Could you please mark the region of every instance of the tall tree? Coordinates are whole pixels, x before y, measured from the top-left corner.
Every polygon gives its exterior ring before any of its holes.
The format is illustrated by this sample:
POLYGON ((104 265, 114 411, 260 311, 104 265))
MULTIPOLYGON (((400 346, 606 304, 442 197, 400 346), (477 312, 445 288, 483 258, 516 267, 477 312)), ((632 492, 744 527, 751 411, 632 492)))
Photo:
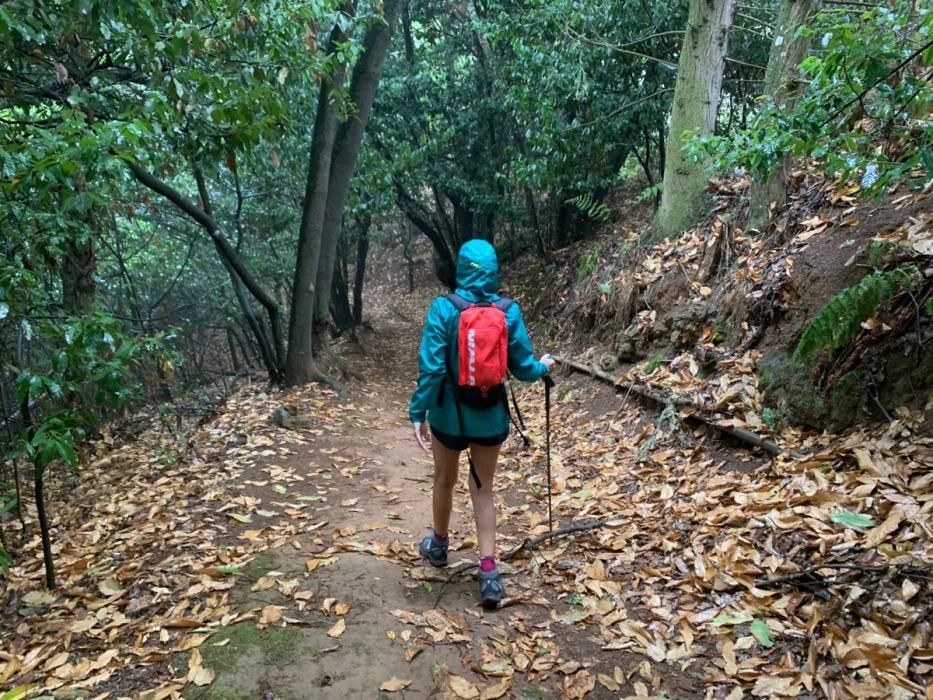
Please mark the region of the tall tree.
MULTIPOLYGON (((798 68, 806 56, 810 45, 810 33, 800 31, 811 14, 818 12, 823 0, 782 0, 774 31, 772 44, 765 76, 764 93, 766 104, 779 110, 793 111, 804 87, 798 68)), ((750 192, 750 211, 749 226, 760 229, 769 222, 772 203, 778 206, 784 205, 790 166, 790 156, 785 156, 768 178, 753 180, 750 192)))
POLYGON ((736 0, 690 0, 688 21, 678 65, 673 106, 671 114, 661 202, 649 239, 654 240, 669 236, 676 236, 697 220, 698 213, 704 210, 702 198, 707 178, 702 164, 691 162, 682 147, 684 134, 708 135, 713 133, 720 101, 729 34, 736 0))
POLYGON ((307 193, 304 204, 301 235, 294 281, 288 354, 286 359, 285 380, 287 384, 299 384, 309 381, 327 379, 314 365, 314 321, 323 322, 330 315, 330 297, 339 231, 353 173, 371 111, 389 44, 405 0, 389 0, 383 4, 383 21, 376 21, 367 31, 363 41, 363 49, 354 66, 349 91, 352 114, 337 126, 335 116, 327 114, 336 108, 324 95, 323 85, 318 107, 326 112, 317 118, 309 163, 307 193))

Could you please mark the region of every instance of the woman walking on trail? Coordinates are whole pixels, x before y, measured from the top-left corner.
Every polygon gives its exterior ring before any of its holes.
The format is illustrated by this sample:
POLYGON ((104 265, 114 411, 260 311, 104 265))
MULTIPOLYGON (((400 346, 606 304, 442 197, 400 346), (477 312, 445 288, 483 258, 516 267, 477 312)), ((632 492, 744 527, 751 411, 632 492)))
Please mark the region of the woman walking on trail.
MULTIPOLYGON (((436 299, 429 309, 420 348, 418 385, 410 401, 410 417, 418 444, 426 451, 433 452, 434 465, 433 508, 434 531, 420 542, 420 553, 433 567, 447 566, 448 530, 452 507, 453 490, 457 482, 460 453, 468 448, 471 472, 469 486, 476 524, 480 556, 480 594, 483 607, 495 609, 506 595, 495 560, 496 516, 493 498, 493 480, 501 446, 508 434, 510 420, 503 386, 485 387, 464 387, 466 377, 473 379, 485 369, 477 364, 497 361, 495 349, 488 352, 480 346, 497 341, 490 330, 497 313, 501 325, 502 360, 517 379, 528 382, 540 379, 549 372, 555 361, 547 354, 536 361, 519 306, 498 295, 498 264, 494 247, 486 241, 477 239, 466 242, 460 250, 457 263, 457 288, 455 294, 436 299), (478 318, 481 313, 486 325, 463 331, 468 315, 478 318), (469 357, 465 367, 461 372, 460 357, 469 357)), ((504 380, 505 366, 496 370, 504 380)))

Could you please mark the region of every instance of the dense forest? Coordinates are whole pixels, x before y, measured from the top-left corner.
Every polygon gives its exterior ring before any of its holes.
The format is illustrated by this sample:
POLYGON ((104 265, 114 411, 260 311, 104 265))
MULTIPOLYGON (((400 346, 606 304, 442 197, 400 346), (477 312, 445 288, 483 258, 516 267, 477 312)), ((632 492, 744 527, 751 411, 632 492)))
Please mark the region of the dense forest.
POLYGON ((525 0, 312 0, 4 0, 0 7, 0 700, 40 697, 214 698, 407 697, 932 698, 933 500, 933 7, 919 0, 525 0), (430 511, 397 503, 429 502, 430 477, 408 431, 405 404, 416 380, 420 323, 432 298, 454 288, 458 250, 476 237, 495 244, 506 290, 521 302, 536 345, 559 356, 553 416, 545 416, 538 386, 519 389, 532 440, 505 453, 502 503, 517 606, 480 619, 459 587, 465 567, 432 579, 409 549, 430 511), (558 531, 539 513, 553 495, 558 531), (371 582, 392 591, 366 607, 371 582))

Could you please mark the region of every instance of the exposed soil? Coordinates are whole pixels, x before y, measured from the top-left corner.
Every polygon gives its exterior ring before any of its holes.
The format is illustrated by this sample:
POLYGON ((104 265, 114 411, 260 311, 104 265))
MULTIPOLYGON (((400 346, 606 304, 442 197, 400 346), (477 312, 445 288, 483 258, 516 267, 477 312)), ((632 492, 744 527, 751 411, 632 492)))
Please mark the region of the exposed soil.
MULTIPOLYGON (((290 625, 256 630, 248 623, 225 630, 201 648, 206 664, 217 672, 216 680, 203 690, 190 685, 185 697, 225 700, 375 697, 381 684, 394 677, 411 681, 404 691, 405 698, 442 697, 450 674, 461 675, 483 688, 499 679, 477 675, 484 647, 538 627, 542 629, 541 654, 570 674, 581 668, 611 676, 617 666, 634 682, 652 683, 636 673, 643 658, 630 652, 604 652, 598 629, 561 624, 559 637, 547 631, 549 621, 580 609, 578 602, 556 599, 553 588, 532 571, 502 565, 511 598, 508 607, 490 614, 478 607, 475 541, 465 468, 456 495, 451 530, 451 563, 447 570, 426 569, 416 556, 416 543, 431 527, 431 460, 414 443, 407 419, 407 401, 415 371, 418 330, 401 319, 419 316, 416 309, 401 308, 393 317, 380 316, 377 328, 352 349, 351 360, 367 381, 354 383, 348 404, 322 403, 313 389, 297 395, 297 403, 312 416, 316 407, 338 417, 325 429, 294 432, 272 428, 270 448, 248 454, 248 478, 229 486, 240 498, 261 500, 260 511, 303 502, 313 509, 310 526, 259 556, 239 577, 230 599, 242 611, 290 603, 277 589, 251 590, 262 577, 296 581, 312 593, 304 613, 289 612, 290 625), (420 616, 437 609, 457 625, 442 643, 426 643, 425 637, 391 613, 402 610, 420 616), (319 609, 328 598, 347 605, 346 632, 335 639, 326 634, 340 617, 319 609), (308 573, 306 562, 316 557, 335 560, 308 573), (404 655, 423 648, 409 663, 404 655), (373 553, 383 546, 386 557, 373 553)), ((538 483, 544 476, 541 449, 527 450, 515 434, 505 445, 502 476, 497 499, 512 516, 501 521, 501 549, 508 549, 529 534, 517 513, 530 513, 538 524, 545 506, 538 483)), ((622 400, 613 389, 581 377, 569 378, 558 394, 566 409, 586 417, 579 434, 597 439, 598 425, 617 418, 622 400)), ((695 663, 684 670, 663 664, 653 672, 670 697, 693 698, 700 668, 695 663)), ((554 669, 529 684, 516 674, 510 698, 561 698, 565 674, 554 669)), ((229 529, 231 543, 266 523, 254 513, 252 522, 229 529)), ((612 698, 636 688, 625 682, 617 692, 598 684, 587 698, 612 698)), ((532 407, 531 436, 540 443, 539 407, 532 407)), ((542 398, 529 389, 521 400, 524 405, 542 398)), ((568 574, 585 562, 570 560, 568 574)))

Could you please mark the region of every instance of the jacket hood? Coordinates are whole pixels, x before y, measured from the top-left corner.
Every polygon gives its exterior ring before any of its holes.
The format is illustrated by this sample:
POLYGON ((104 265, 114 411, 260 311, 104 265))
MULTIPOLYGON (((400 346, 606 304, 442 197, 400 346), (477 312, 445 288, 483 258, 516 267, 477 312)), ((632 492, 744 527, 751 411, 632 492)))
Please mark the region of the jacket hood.
POLYGON ((463 244, 459 251, 457 263, 457 287, 484 299, 496 296, 498 289, 498 264, 495 249, 489 242, 481 239, 474 239, 463 244))

